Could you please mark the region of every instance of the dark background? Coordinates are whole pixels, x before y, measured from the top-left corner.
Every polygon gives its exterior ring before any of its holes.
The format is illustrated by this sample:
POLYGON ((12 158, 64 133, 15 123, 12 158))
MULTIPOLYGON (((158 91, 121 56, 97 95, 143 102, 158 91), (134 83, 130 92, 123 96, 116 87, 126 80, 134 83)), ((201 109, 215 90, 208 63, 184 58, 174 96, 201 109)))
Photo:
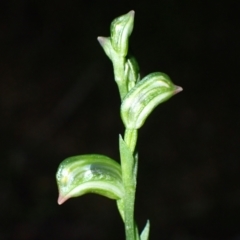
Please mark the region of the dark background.
POLYGON ((123 225, 118 215, 114 201, 95 195, 86 195, 80 198, 71 199, 61 206, 57 205, 57 190, 55 175, 59 163, 66 157, 79 154, 94 153, 105 154, 118 160, 118 134, 124 130, 119 117, 119 98, 113 75, 111 63, 96 40, 97 36, 108 36, 110 23, 116 17, 126 13, 132 9, 136 11, 135 26, 131 39, 131 48, 139 63, 142 76, 154 71, 161 71, 169 74, 174 83, 183 87, 184 91, 156 109, 140 131, 138 146, 140 160, 136 207, 136 219, 141 230, 149 217, 151 221, 151 239, 170 240, 240 240, 240 186, 239 167, 240 147, 239 134, 240 130, 239 99, 239 27, 237 1, 193 1, 189 0, 83 1, 79 0, 63 1, 0 0, 0 136, 1 140, 0 181, 0 239, 88 239, 92 240, 105 239, 124 239, 123 225))

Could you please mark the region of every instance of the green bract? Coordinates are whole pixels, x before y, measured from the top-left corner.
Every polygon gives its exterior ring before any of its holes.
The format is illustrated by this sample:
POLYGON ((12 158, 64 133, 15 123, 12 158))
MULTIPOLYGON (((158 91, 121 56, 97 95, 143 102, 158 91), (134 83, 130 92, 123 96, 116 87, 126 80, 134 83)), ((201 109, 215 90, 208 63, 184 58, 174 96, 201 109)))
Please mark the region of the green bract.
POLYGON ((148 220, 140 236, 140 239, 143 240, 148 240, 149 238, 150 227, 150 223, 149 220, 148 220))
POLYGON ((121 116, 125 126, 128 129, 139 129, 144 123, 146 119, 156 106, 172 97, 173 95, 182 90, 182 88, 174 85, 166 74, 159 72, 155 72, 157 73, 152 73, 148 75, 143 79, 136 84, 126 96, 123 100, 121 107, 121 116))
POLYGON ((98 37, 97 39, 104 50, 106 54, 112 62, 113 61, 115 61, 113 60, 118 58, 118 56, 116 52, 113 48, 110 40, 110 37, 98 37))
POLYGON ((56 176, 59 192, 58 204, 61 204, 71 197, 75 197, 80 196, 87 193, 96 193, 108 197, 112 199, 118 199, 122 198, 123 194, 123 189, 121 173, 121 168, 119 164, 115 161, 103 155, 90 154, 88 155, 82 155, 78 156, 70 157, 64 160, 60 165, 57 172, 56 176))

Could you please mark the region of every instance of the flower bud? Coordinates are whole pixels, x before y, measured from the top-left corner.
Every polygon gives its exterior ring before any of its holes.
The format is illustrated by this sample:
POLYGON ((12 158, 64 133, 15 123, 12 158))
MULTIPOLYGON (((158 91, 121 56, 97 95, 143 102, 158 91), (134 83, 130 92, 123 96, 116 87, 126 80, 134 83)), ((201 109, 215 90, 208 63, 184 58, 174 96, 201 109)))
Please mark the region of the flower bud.
POLYGON ((166 74, 160 72, 156 72, 148 75, 143 79, 136 84, 134 88, 129 92, 123 100, 121 107, 121 116, 124 124, 126 128, 131 129, 138 129, 142 126, 149 115, 157 105, 167 100, 175 94, 183 90, 182 88, 174 85, 166 74))
POLYGON ((105 156, 93 154, 94 155, 82 155, 78 156, 70 157, 64 160, 60 165, 57 172, 56 176, 59 192, 58 204, 61 204, 71 197, 75 197, 80 196, 87 193, 96 193, 108 197, 112 199, 118 199, 122 198, 123 194, 123 188, 121 172, 121 168, 120 164, 113 160, 105 156))
POLYGON ((128 39, 132 32, 134 23, 134 16, 135 12, 134 11, 130 11, 130 12, 115 19, 113 21, 111 24, 110 30, 111 32, 111 41, 112 45, 115 50, 120 56, 124 57, 127 55, 128 49, 128 39))

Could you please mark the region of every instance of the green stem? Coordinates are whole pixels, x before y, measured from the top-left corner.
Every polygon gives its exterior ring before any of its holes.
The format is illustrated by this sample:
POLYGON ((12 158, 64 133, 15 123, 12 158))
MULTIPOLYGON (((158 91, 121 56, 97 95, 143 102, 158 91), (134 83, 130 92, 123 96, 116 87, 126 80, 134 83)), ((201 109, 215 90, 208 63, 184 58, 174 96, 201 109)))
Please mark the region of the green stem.
POLYGON ((136 129, 125 129, 124 140, 127 145, 131 151, 133 155, 134 153, 134 152, 136 145, 137 141, 138 133, 136 129))
POLYGON ((125 131, 124 140, 129 150, 128 149, 129 154, 123 153, 122 151, 121 156, 122 156, 121 160, 122 164, 122 176, 125 193, 123 203, 124 201, 124 219, 125 227, 126 239, 129 240, 136 240, 136 233, 134 217, 134 202, 135 204, 136 181, 134 171, 134 167, 135 163, 133 155, 135 149, 137 138, 137 130, 127 129, 125 131))
POLYGON ((118 86, 119 91, 121 100, 122 101, 126 95, 128 91, 127 86, 127 81, 124 70, 125 66, 126 59, 120 56, 114 56, 116 57, 112 60, 113 64, 114 72, 114 77, 116 82, 118 86))
POLYGON ((135 233, 134 214, 134 210, 135 192, 135 188, 132 186, 124 186, 126 187, 125 190, 124 207, 125 213, 125 227, 126 239, 129 240, 135 240, 135 233))

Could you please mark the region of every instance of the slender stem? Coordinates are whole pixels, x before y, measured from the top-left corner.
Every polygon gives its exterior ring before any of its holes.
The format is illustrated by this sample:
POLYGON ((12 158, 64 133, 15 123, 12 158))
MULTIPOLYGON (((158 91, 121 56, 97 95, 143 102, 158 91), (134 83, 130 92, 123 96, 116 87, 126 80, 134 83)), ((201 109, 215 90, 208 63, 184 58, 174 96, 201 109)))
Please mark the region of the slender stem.
POLYGON ((124 57, 118 56, 114 56, 116 57, 112 60, 113 64, 114 72, 114 77, 116 82, 118 86, 119 91, 121 100, 122 101, 126 95, 128 91, 127 84, 127 80, 125 74, 125 65, 126 59, 124 57))
POLYGON ((134 218, 134 202, 135 204, 136 181, 134 171, 134 167, 135 163, 133 155, 136 144, 137 138, 137 130, 127 129, 126 128, 124 137, 124 141, 128 148, 128 154, 122 152, 121 154, 122 176, 124 188, 125 192, 123 201, 124 207, 124 219, 125 227, 126 239, 129 240, 136 240, 136 232, 134 218))
POLYGON ((125 186, 125 196, 124 201, 125 219, 125 227, 126 239, 129 240, 135 240, 135 233, 134 214, 134 210, 135 192, 135 187, 131 186, 125 186))
POLYGON ((137 141, 138 133, 136 129, 125 129, 124 140, 130 149, 133 155, 136 145, 137 141))

